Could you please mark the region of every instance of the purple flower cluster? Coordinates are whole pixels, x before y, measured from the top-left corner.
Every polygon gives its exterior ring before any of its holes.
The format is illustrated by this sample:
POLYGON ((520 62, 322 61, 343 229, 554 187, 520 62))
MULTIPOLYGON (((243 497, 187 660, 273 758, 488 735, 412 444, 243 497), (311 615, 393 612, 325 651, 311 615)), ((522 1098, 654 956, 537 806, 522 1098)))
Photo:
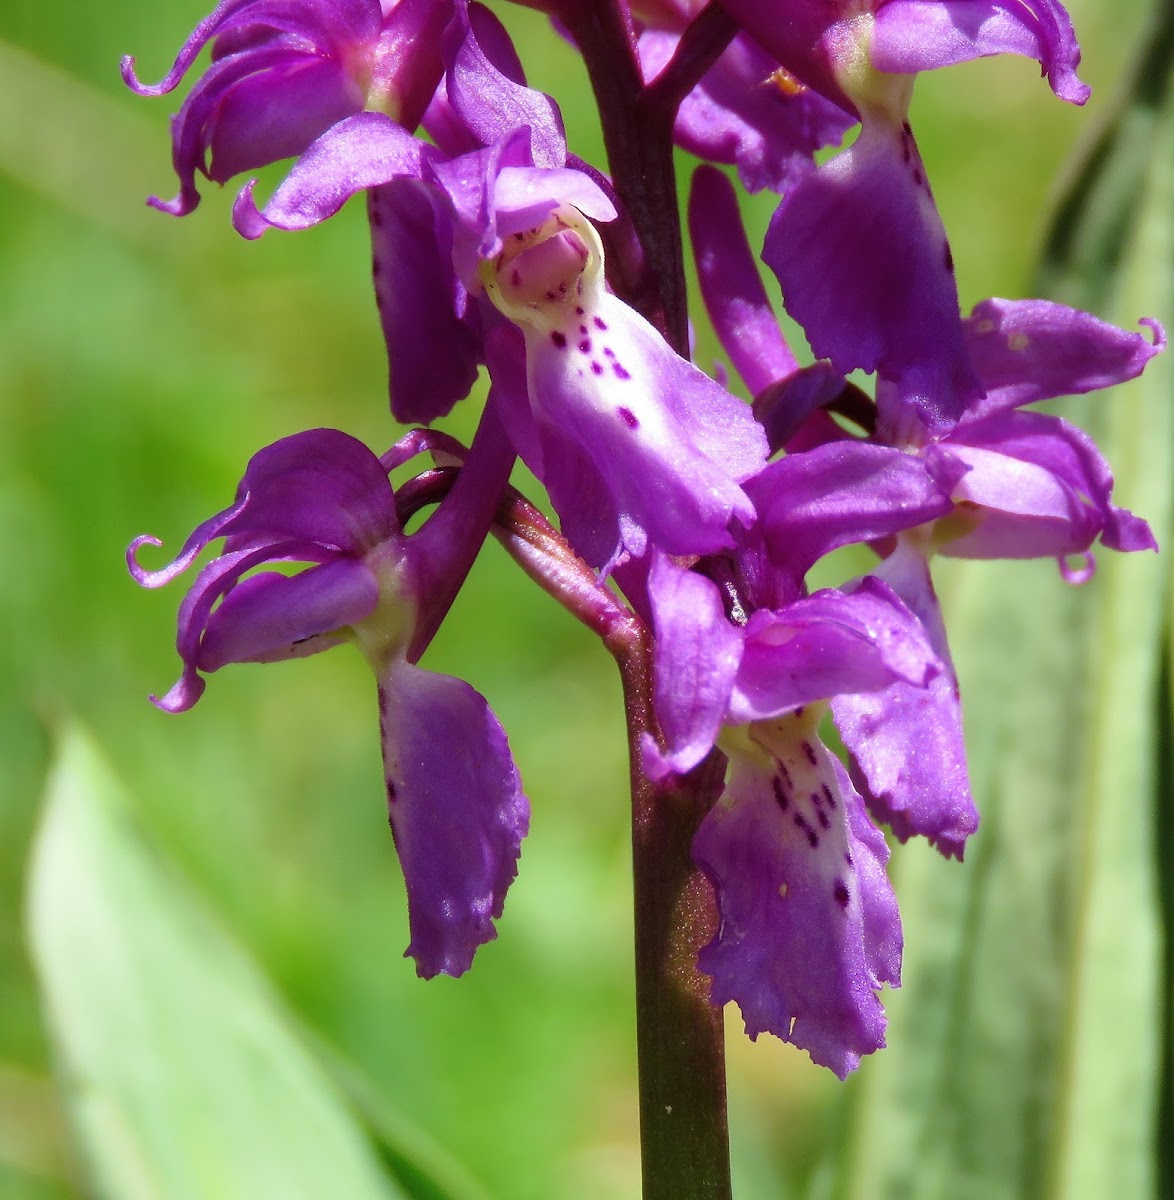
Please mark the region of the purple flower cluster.
MULTIPOLYGON (((407 883, 413 955, 421 975, 460 974, 494 932, 527 825, 527 807, 500 723, 469 685, 416 667, 496 518, 516 456, 543 482, 569 547, 604 580, 611 577, 653 635, 656 730, 644 734, 642 767, 654 780, 672 780, 720 749, 729 760, 726 788, 698 831, 692 852, 716 891, 721 928, 699 958, 717 1004, 737 1000, 751 1036, 771 1031, 843 1077, 885 1040, 879 988, 899 984, 902 937, 879 821, 901 841, 919 834, 956 859, 979 824, 967 781, 959 691, 930 574, 931 557, 1055 557, 1072 583, 1091 573, 1094 542, 1119 550, 1156 548, 1147 524, 1112 503, 1113 475, 1090 438, 1060 418, 1025 406, 1134 378, 1165 342, 1160 326, 1133 333, 1045 300, 987 300, 962 317, 949 246, 907 115, 915 73, 988 54, 1034 57, 1061 99, 1083 103, 1075 35, 1058 0, 722 0, 733 35, 711 48, 670 122, 676 143, 707 162, 734 166, 745 188, 781 194, 762 254, 816 359, 802 367, 784 340, 742 227, 735 184, 712 164, 695 169, 687 222, 709 317, 754 406, 685 359, 637 309, 610 247, 639 246, 641 226, 610 178, 570 154, 556 101, 529 87, 506 29, 486 6, 459 0, 225 0, 191 36, 161 85, 141 86, 128 59, 123 75, 143 95, 171 91, 209 46, 212 58, 172 123, 177 199, 150 203, 181 216, 198 205, 197 173, 221 183, 287 157, 295 162, 264 204, 246 181, 232 211, 243 237, 316 225, 362 192, 370 221, 375 295, 387 347, 391 412, 398 420, 428 427, 469 395, 483 367, 492 385, 479 431, 469 451, 429 428, 414 430, 381 459, 337 430, 302 432, 257 453, 231 506, 197 528, 171 567, 148 572, 129 551, 134 578, 150 588, 171 581, 216 539, 223 548, 199 573, 178 614, 182 678, 157 704, 170 712, 189 708, 221 665, 298 657, 351 641, 377 677, 390 820, 407 883), (836 588, 809 591, 808 572, 830 552, 856 543, 872 547, 877 565, 836 588), (415 534, 403 525, 438 474, 452 484, 415 534), (424 451, 442 465, 393 491, 387 474, 424 451), (832 721, 847 752, 847 767, 823 743, 823 723, 832 721), (814 155, 860 124, 854 142, 816 167, 814 155), (876 377, 872 397, 845 378, 856 370, 876 377)), ((698 52, 695 31, 712 11, 695 0, 648 0, 625 8, 633 60, 649 91, 698 52)), ((584 0, 542 6, 573 40, 584 0)))

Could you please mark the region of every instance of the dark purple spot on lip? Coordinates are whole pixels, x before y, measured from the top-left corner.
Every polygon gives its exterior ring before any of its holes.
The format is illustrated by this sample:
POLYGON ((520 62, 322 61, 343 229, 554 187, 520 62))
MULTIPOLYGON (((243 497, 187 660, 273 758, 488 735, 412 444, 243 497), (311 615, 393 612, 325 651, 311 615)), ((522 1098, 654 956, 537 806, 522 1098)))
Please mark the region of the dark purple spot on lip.
POLYGON ((581 306, 576 306, 575 311, 576 316, 584 316, 585 312, 584 308, 581 306))
POLYGON ((822 785, 822 790, 823 796, 830 808, 835 809, 836 807, 836 803, 831 790, 826 783, 822 785))
POLYGON ((516 232, 513 236, 516 241, 520 242, 525 240, 526 234, 523 232, 516 232))
POLYGON ((781 761, 776 760, 778 769, 779 776, 784 782, 788 789, 792 789, 792 777, 785 763, 781 761))
POLYGON ((560 331, 555 330, 551 333, 550 337, 553 344, 560 349, 564 349, 567 344, 566 336, 560 331))
POLYGON ((789 799, 781 779, 777 776, 773 776, 771 782, 775 799, 781 811, 786 812, 789 804, 789 799))
POLYGON ((621 419, 627 427, 632 430, 639 428, 639 421, 633 412, 628 407, 619 407, 618 412, 621 419))
POLYGON ((386 780, 386 787, 388 799, 390 803, 395 803, 397 796, 397 789, 392 779, 389 776, 386 780))
POLYGON ((817 765, 817 756, 814 748, 809 741, 804 740, 801 744, 801 748, 810 765, 813 766, 817 765))
POLYGON ((909 122, 905 121, 902 126, 903 132, 907 135, 911 137, 913 133, 912 128, 909 122))
POLYGON ((836 879, 833 889, 833 895, 836 902, 841 908, 847 908, 849 901, 849 893, 847 888, 842 880, 836 879))
POLYGON ((954 272, 954 263, 951 250, 948 242, 945 247, 944 261, 946 270, 951 276, 954 272))
POLYGON ((548 290, 545 294, 545 299, 549 301, 554 302, 557 298, 557 293, 553 290, 548 290))
POLYGON ((615 359, 615 354, 614 350, 610 347, 604 347, 603 352, 605 356, 610 359, 615 359))
POLYGON ((598 376, 603 374, 604 370, 603 365, 596 360, 591 361, 591 369, 593 373, 598 376))
POLYGON ((579 351, 583 353, 589 353, 591 350, 592 344, 589 338, 585 338, 579 341, 578 346, 579 351))
POLYGON ((513 286, 519 286, 521 283, 521 278, 520 269, 514 268, 511 272, 510 281, 513 286))
POLYGON ((631 376, 627 369, 617 362, 613 362, 612 367, 613 373, 619 380, 629 380, 631 376))
POLYGON ((804 832, 809 844, 813 849, 818 847, 819 843, 819 837, 813 829, 801 814, 797 813, 793 816, 793 823, 804 832))
POLYGON ((584 324, 580 324, 579 329, 579 333, 582 335, 588 335, 588 327, 584 324))
POLYGON ((825 812, 821 809, 817 810, 817 815, 820 826, 825 830, 830 829, 830 820, 825 812))
POLYGON ((593 318, 593 322, 596 328, 602 331, 608 329, 607 325, 602 318, 597 316, 593 318))

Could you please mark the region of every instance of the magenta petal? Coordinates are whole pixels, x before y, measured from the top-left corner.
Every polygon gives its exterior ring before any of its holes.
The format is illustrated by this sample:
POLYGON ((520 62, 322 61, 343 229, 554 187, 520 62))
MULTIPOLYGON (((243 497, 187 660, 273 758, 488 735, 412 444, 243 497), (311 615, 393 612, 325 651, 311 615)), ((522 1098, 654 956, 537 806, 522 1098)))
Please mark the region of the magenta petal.
POLYGON ((814 1060, 843 1078, 859 1064, 860 1057, 884 1046, 885 1016, 876 992, 883 983, 899 983, 901 936, 897 905, 883 868, 889 854, 882 836, 869 821, 842 768, 811 733, 800 736, 793 721, 768 735, 753 727, 750 735, 763 746, 763 755, 734 755, 726 793, 701 824, 692 851, 716 890, 720 916, 719 934, 698 956, 698 967, 713 978, 713 1003, 738 1002, 751 1039, 766 1031, 807 1050, 814 1060))
POLYGON ((941 552, 951 556, 985 558, 1060 557, 1085 551, 1099 534, 1106 547, 1126 551, 1158 548, 1146 522, 1112 504, 1113 475, 1090 436, 1060 419, 1044 413, 1010 412, 963 424, 951 440, 926 452, 928 458, 939 453, 957 459, 972 468, 956 487, 954 497, 978 507, 971 530, 942 546, 941 552))
POLYGON ((336 61, 315 62, 307 54, 290 54, 285 63, 246 77, 228 91, 218 105, 209 142, 211 153, 209 177, 219 181, 299 154, 331 126, 361 109, 363 98, 357 86, 336 61))
POLYGON ((259 537, 303 539, 342 551, 362 553, 399 532, 392 489, 380 460, 361 442, 340 430, 316 429, 289 436, 259 451, 250 461, 237 492, 246 502, 234 511, 233 517, 205 537, 226 536, 230 550, 236 540, 251 540, 259 537))
POLYGON ((917 72, 1002 53, 1020 54, 1038 60, 1056 95, 1074 104, 1084 104, 1091 90, 1075 75, 1081 56, 1067 10, 1056 0, 888 0, 877 11, 869 45, 871 63, 880 70, 891 72, 917 72))
POLYGON ((837 727, 853 761, 854 777, 874 817, 887 823, 902 842, 915 834, 924 836, 946 856, 961 859, 966 839, 977 830, 979 818, 970 790, 957 681, 946 645, 944 627, 925 558, 916 548, 901 541, 896 551, 875 572, 893 587, 921 622, 939 658, 941 670, 920 687, 897 679, 883 690, 841 694, 831 702, 837 727))
MULTIPOLYGON (((901 409, 910 409, 932 435, 946 432, 982 392, 965 352, 951 252, 909 127, 896 131, 880 120, 866 120, 856 142, 800 182, 782 201, 769 226, 762 257, 778 277, 787 311, 802 325, 816 358, 828 358, 842 376, 858 368, 893 380, 901 409)), ((892 423, 903 426, 898 413, 892 423)))
MULTIPOLYGON (((965 471, 958 463, 922 460, 894 448, 855 441, 836 441, 773 462, 745 486, 760 516, 756 530, 772 549, 772 560, 795 581, 800 581, 816 560, 839 546, 876 540, 947 515, 952 509, 950 490, 965 471)), ((794 586, 786 599, 796 593, 794 586)))
POLYGON ((205 46, 225 25, 230 23, 244 11, 257 7, 256 0, 222 0, 215 10, 198 25, 182 48, 173 65, 161 82, 156 85, 145 85, 140 82, 135 71, 136 61, 131 55, 122 58, 121 71, 124 82, 136 93, 143 96, 161 96, 175 89, 205 46))
POLYGON ((726 176, 713 167, 701 166, 694 172, 688 212, 689 227, 703 299, 719 340, 752 395, 797 369, 797 363, 783 337, 758 271, 745 233, 735 189, 726 176))
POLYGON ((304 657, 326 649, 343 639, 345 629, 372 614, 379 597, 379 584, 371 570, 363 562, 339 557, 290 576, 272 571, 248 577, 232 589, 209 617, 200 643, 197 666, 202 671, 211 673, 232 662, 269 662, 304 657))
POLYGON ((482 37, 491 48, 508 38, 494 14, 479 4, 468 5, 462 1, 445 36, 445 52, 449 65, 447 76, 447 99, 467 127, 486 147, 495 143, 522 127, 528 127, 534 166, 540 167, 562 167, 566 160, 566 142, 561 113, 551 97, 512 79, 494 64, 480 44, 482 37))
POLYGON ((458 976, 468 969, 477 948, 497 935, 492 921, 502 913, 506 892, 516 873, 521 841, 528 828, 529 810, 504 732, 483 698, 464 681, 428 672, 400 660, 392 663, 379 683, 380 715, 390 821, 406 883, 411 941, 406 953, 416 960, 418 975, 428 979, 439 973, 458 976))
POLYGON ((181 679, 163 698, 151 697, 152 702, 165 711, 175 713, 187 710, 197 701, 205 688, 197 673, 201 641, 213 608, 220 599, 235 586, 245 573, 264 563, 279 561, 315 562, 322 558, 322 548, 312 543, 290 541, 255 545, 224 553, 204 566, 181 603, 178 614, 176 647, 183 664, 181 679))
POLYGON ((362 112, 339 122, 314 141, 300 157, 263 211, 258 211, 252 197, 252 183, 243 190, 234 207, 233 220, 238 231, 246 238, 257 238, 270 227, 292 230, 307 228, 335 214, 352 194, 402 176, 420 177, 423 159, 432 151, 382 113, 362 112))
POLYGON ((456 402, 468 395, 476 380, 480 351, 475 313, 452 267, 453 236, 450 216, 434 189, 417 180, 403 178, 373 189, 369 197, 374 283, 381 325, 388 354, 389 389, 393 416, 402 423, 429 423, 447 414, 456 402))
POLYGON ((664 763, 675 772, 687 771, 701 761, 714 745, 728 706, 731 687, 742 654, 742 632, 726 617, 720 593, 712 580, 682 568, 667 557, 656 552, 649 574, 648 587, 655 629, 654 686, 655 707, 667 747, 664 763))
POLYGON ((877 691, 899 680, 921 688, 942 668, 919 623, 887 586, 875 580, 851 595, 827 589, 787 605, 777 613, 763 608, 753 614, 745 628, 745 646, 730 700, 730 719, 739 723, 775 718, 808 704, 846 693, 877 691))
POLYGON ((544 480, 557 504, 561 486, 551 475, 551 456, 559 442, 570 442, 591 461, 611 495, 621 527, 613 533, 612 548, 621 542, 635 557, 644 553, 645 536, 669 554, 701 554, 732 545, 729 529, 733 517, 748 525, 755 515, 738 481, 756 471, 766 459, 765 437, 746 406, 673 351, 648 322, 610 294, 604 294, 563 332, 526 332, 530 403, 543 444, 544 480))
POLYGON ((1165 348, 1165 332, 1158 322, 1147 322, 1153 338, 1121 329, 1084 312, 1044 300, 1011 301, 990 298, 979 303, 964 323, 968 353, 987 394, 966 413, 966 420, 1060 396, 1080 394, 1116 385, 1139 375, 1151 359, 1165 348))

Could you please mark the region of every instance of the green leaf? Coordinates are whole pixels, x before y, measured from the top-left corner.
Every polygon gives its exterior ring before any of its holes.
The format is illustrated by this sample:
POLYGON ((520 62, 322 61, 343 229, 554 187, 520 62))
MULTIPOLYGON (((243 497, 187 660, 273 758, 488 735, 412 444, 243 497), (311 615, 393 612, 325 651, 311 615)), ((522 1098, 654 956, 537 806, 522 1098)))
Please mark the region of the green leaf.
MULTIPOLYGON (((1169 737, 1161 725, 1160 674, 1170 592, 1169 554, 1174 547, 1174 362, 1168 353, 1152 362, 1141 380, 1109 393, 1068 400, 1056 409, 1094 435, 1117 473, 1117 501, 1149 519, 1166 553, 1119 555, 1100 550, 1096 579, 1082 588, 1064 586, 1051 562, 944 564, 938 575, 964 696, 974 789, 983 820, 963 865, 941 861, 921 843, 901 848, 893 863, 907 937, 903 988, 886 999, 891 1018, 889 1048, 864 1065, 845 1103, 842 1131, 815 1189, 823 1194, 872 1200, 1100 1200, 1108 1196, 1140 1198, 1157 1194, 1158 1113, 1169 997, 1163 958, 1154 815, 1167 807, 1169 737)), ((1134 174, 1124 226, 1109 210, 1110 181, 1100 175, 1118 161, 1109 142, 1084 177, 1101 229, 1125 229, 1114 251, 1057 253, 1051 265, 1071 264, 1073 289, 1102 294, 1111 317, 1130 328, 1142 315, 1174 315, 1174 125, 1170 102, 1154 119, 1146 172, 1134 174)), ((1145 115, 1148 92, 1125 111, 1123 127, 1145 115)), ((1074 229, 1085 214, 1072 209, 1066 218, 1074 229)))
POLYGON ((62 1086, 95 1194, 114 1200, 256 1200, 275 1196, 285 1200, 394 1200, 399 1197, 472 1197, 478 1194, 455 1168, 431 1172, 439 1153, 404 1135, 405 1123, 382 1119, 373 1145, 335 1083, 319 1065, 255 966, 132 830, 125 800, 107 764, 85 736, 74 730, 66 735, 49 782, 46 810, 33 857, 28 899, 28 930, 60 1065, 62 1086), (403 1189, 387 1175, 386 1164, 411 1183, 403 1189))

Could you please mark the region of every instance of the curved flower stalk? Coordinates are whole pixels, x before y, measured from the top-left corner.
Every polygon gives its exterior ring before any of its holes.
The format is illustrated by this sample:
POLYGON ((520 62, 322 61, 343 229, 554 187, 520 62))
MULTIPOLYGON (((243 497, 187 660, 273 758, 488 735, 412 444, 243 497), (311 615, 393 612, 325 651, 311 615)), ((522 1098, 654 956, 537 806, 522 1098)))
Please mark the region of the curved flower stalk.
POLYGON ((482 697, 462 681, 414 666, 484 538, 513 460, 490 415, 466 462, 458 485, 417 534, 403 534, 387 472, 429 443, 410 437, 381 461, 348 434, 324 428, 280 440, 252 457, 232 505, 197 528, 170 566, 149 572, 136 561, 141 547, 159 540, 142 535, 128 549, 128 567, 141 586, 160 587, 186 570, 213 540, 224 539, 223 549, 199 573, 179 611, 177 648, 184 665, 180 681, 155 703, 167 712, 183 712, 197 702, 206 686, 202 676, 231 663, 298 659, 348 641, 362 652, 376 677, 389 818, 407 887, 411 941, 407 950, 422 977, 465 972, 478 946, 496 937, 493 920, 500 917, 528 823, 528 807, 503 729, 482 697))
POLYGON ((861 120, 861 131, 853 145, 804 178, 784 196, 768 231, 762 257, 779 279, 788 312, 802 325, 816 357, 829 359, 841 375, 858 368, 890 381, 900 404, 934 437, 946 432, 981 395, 981 385, 968 360, 961 326, 953 258, 907 115, 916 72, 987 55, 1013 53, 1037 58, 1059 97, 1081 105, 1089 91, 1076 77, 1079 51, 1066 10, 1054 0, 1008 5, 992 0, 877 0, 866 3, 822 3, 817 0, 733 0, 724 5, 745 31, 793 75, 861 120))

